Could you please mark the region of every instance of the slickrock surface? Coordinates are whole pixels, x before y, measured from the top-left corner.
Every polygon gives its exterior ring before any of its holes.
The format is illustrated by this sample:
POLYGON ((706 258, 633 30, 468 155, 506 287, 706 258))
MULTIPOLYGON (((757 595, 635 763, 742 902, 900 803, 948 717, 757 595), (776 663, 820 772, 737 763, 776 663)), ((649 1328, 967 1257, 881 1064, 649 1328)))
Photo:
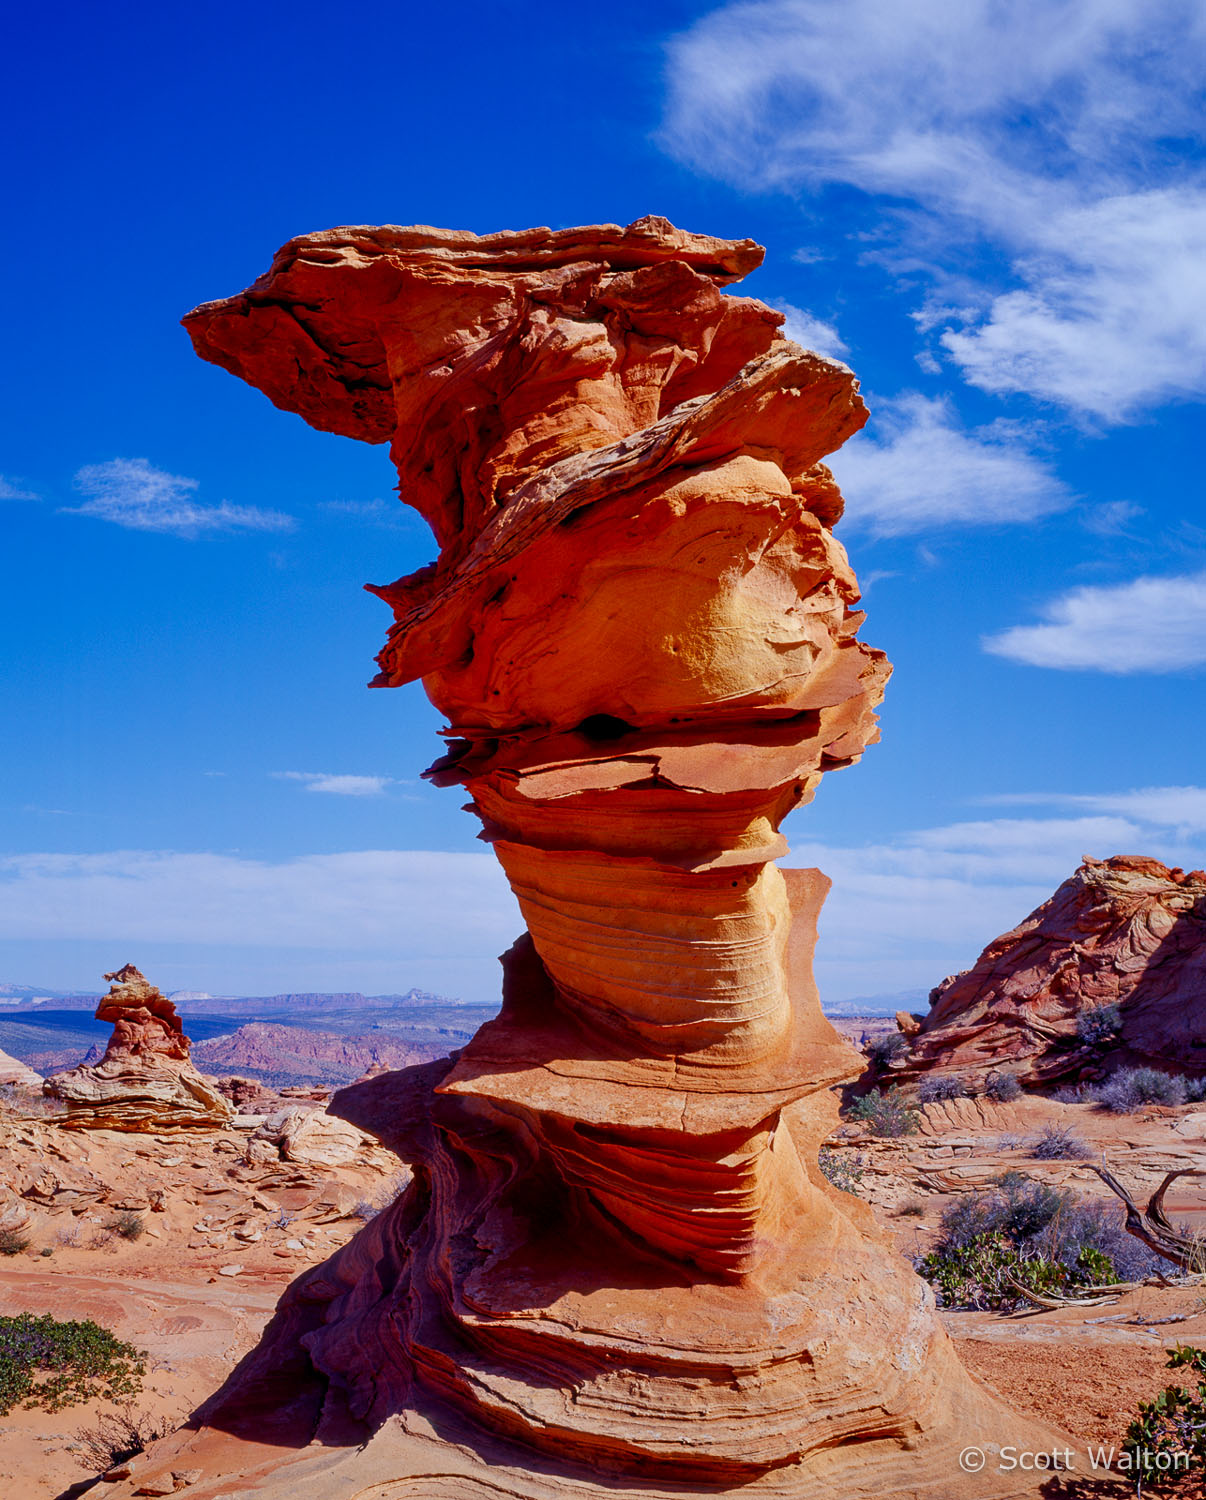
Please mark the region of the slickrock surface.
POLYGON ((1104 860, 1086 859, 1073 876, 1016 928, 991 942, 971 969, 947 979, 933 992, 931 1009, 912 1039, 912 1053, 899 1070, 905 1078, 933 1071, 981 1079, 987 1071, 1004 1068, 1029 1087, 1099 1077, 1119 1066, 1147 1065, 1176 1073, 1206 1075, 1206 872, 1170 869, 1152 858, 1120 856, 1104 860), (1085 1009, 1104 1004, 1118 1005, 1122 1018, 1121 1038, 1105 1050, 1078 1043, 1075 1023, 1085 1009))
POLYGON ((256 1354, 205 1410, 203 1428, 162 1446, 147 1473, 201 1469, 192 1493, 279 1496, 437 1497, 717 1494, 943 1496, 1029 1493, 1033 1476, 958 1478, 957 1451, 976 1434, 1028 1431, 961 1370, 921 1282, 883 1246, 864 1207, 832 1190, 816 1167, 817 1145, 833 1124, 832 1086, 860 1065, 820 1012, 809 966, 825 877, 776 869, 782 817, 870 743, 888 664, 856 638, 858 586, 832 528, 843 503, 823 460, 867 419, 850 370, 782 339, 780 314, 721 290, 761 262, 759 246, 691 235, 653 217, 629 225, 477 236, 422 227, 344 228, 292 240, 249 292, 199 308, 184 321, 197 349, 321 429, 391 446, 403 498, 430 521, 440 556, 416 574, 374 589, 396 614, 377 684, 422 683, 451 728, 433 780, 465 788, 518 897, 528 928, 504 959, 504 1009, 454 1059, 366 1080, 337 1095, 335 1108, 417 1163, 415 1188, 287 1296, 256 1354))
POLYGON ((22 1088, 41 1089, 43 1081, 41 1076, 28 1066, 0 1050, 0 1086, 16 1086, 22 1088))
MULTIPOLYGON (((172 1427, 221 1382, 256 1342, 284 1286, 299 1272, 324 1260, 402 1189, 411 1175, 395 1155, 314 1104, 273 1098, 271 1113, 241 1115, 231 1129, 138 1134, 94 1128, 86 1133, 65 1130, 56 1116, 22 1115, 21 1100, 0 1108, 0 1228, 18 1228, 29 1246, 23 1253, 0 1258, 0 1314, 47 1313, 64 1320, 93 1318, 150 1355, 143 1390, 133 1408, 172 1427)), ((0 1493, 15 1500, 50 1500, 89 1471, 73 1436, 113 1405, 99 1399, 55 1413, 17 1409, 0 1418, 0 1493)))
POLYGON ((80 1129, 154 1130, 212 1128, 228 1122, 233 1113, 231 1105, 189 1060, 190 1044, 173 1004, 131 964, 103 977, 112 982, 109 993, 99 1003, 95 1019, 113 1023, 113 1032, 102 1060, 94 1065, 83 1065, 46 1079, 43 1093, 66 1104, 65 1127, 80 1129))

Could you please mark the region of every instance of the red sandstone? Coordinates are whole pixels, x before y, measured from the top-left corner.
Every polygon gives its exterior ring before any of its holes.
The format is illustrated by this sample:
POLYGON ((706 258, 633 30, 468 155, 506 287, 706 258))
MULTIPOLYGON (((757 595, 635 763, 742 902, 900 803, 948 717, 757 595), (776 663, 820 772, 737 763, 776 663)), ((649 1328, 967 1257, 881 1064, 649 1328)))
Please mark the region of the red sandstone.
POLYGON ((426 228, 340 229, 291 241, 251 290, 186 318, 196 348, 322 429, 390 445, 404 499, 428 517, 441 551, 432 566, 376 590, 396 613, 379 684, 418 679, 449 721, 451 744, 432 777, 465 787, 519 899, 529 929, 505 958, 504 1010, 454 1060, 377 1077, 345 1089, 334 1106, 417 1165, 413 1190, 285 1298, 258 1352, 148 1472, 201 1468, 197 1500, 230 1492, 269 1496, 469 1497, 711 1494, 952 1496, 1022 1494, 1030 1480, 991 1472, 961 1481, 955 1455, 969 1441, 1027 1441, 1026 1429, 961 1371, 920 1280, 878 1239, 864 1205, 830 1187, 816 1167, 817 1145, 834 1123, 833 1089, 859 1062, 821 1015, 809 968, 825 877, 776 869, 782 816, 811 797, 824 771, 854 762, 870 740, 888 665, 856 638, 858 587, 831 529, 842 501, 822 461, 866 420, 852 372, 781 338, 778 313, 720 290, 760 262, 759 247, 689 235, 653 217, 628 226, 476 236, 426 228))

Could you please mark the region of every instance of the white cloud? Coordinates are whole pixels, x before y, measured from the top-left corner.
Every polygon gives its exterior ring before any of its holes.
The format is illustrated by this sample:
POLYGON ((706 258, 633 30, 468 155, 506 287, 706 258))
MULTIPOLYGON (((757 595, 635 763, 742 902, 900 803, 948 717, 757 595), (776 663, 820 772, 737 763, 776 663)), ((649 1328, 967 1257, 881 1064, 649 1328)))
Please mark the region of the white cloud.
POLYGON ((295 771, 271 772, 275 778, 293 780, 303 783, 308 791, 346 796, 363 797, 383 795, 386 787, 395 783, 395 778, 382 775, 365 775, 318 773, 308 773, 295 771))
POLYGON ((1058 478, 1024 446, 1012 429, 994 426, 967 431, 961 428, 948 402, 910 393, 894 401, 873 401, 871 423, 829 461, 846 497, 848 522, 887 537, 952 525, 992 525, 1024 523, 1068 506, 1072 499, 1058 478))
POLYGON ((216 505, 202 505, 191 498, 200 481, 157 470, 144 459, 115 459, 108 462, 82 467, 75 476, 75 487, 87 497, 82 505, 65 509, 69 513, 105 520, 129 529, 173 534, 191 539, 203 532, 248 530, 276 532, 294 529, 294 518, 280 512, 222 502, 216 505))
POLYGON ((1016 268, 1026 286, 993 299, 985 319, 968 328, 944 332, 940 341, 973 385, 997 394, 1023 392, 1115 422, 1127 420, 1152 405, 1171 398, 1206 396, 1206 190, 1183 188, 1118 196, 1060 214, 1034 231, 1035 251, 1020 260, 1016 268))
POLYGON ((19 483, 8 479, 0 474, 0 501, 32 501, 40 498, 37 494, 21 487, 19 483))
POLYGON ((153 851, 120 851, 97 854, 33 854, 0 858, 0 938, 105 941, 119 949, 133 942, 383 950, 438 956, 442 949, 496 953, 522 928, 516 906, 497 861, 491 855, 411 851, 361 851, 270 862, 220 854, 153 851))
POLYGON ((1077 587, 1042 607, 1043 624, 1014 627, 981 640, 985 651, 1027 664, 1060 669, 1100 671, 1118 675, 1140 672, 1175 672, 1206 664, 1206 572, 1191 575, 1160 577, 1145 576, 1120 585, 1077 587))
POLYGON ((1186 785, 1140 788, 1119 793, 1091 794, 1035 793, 1010 794, 986 799, 998 804, 1047 805, 1084 808, 1106 813, 1115 813, 1164 830, 1174 830, 1183 837, 1206 832, 1206 787, 1186 785))
POLYGON ((1100 536, 1134 536, 1129 528, 1130 523, 1145 513, 1144 507, 1124 500, 1099 503, 1086 511, 1082 518, 1082 523, 1086 529, 1100 536))
POLYGON ((1096 798, 1018 797, 1018 802, 1057 802, 1090 812, 1090 816, 983 819, 905 833, 891 843, 844 847, 793 840, 789 864, 819 866, 834 882, 821 917, 816 966, 823 997, 832 1000, 890 992, 910 986, 933 987, 947 974, 970 966, 988 941, 1018 924, 1074 872, 1084 855, 1143 854, 1183 867, 1201 866, 1206 851, 1206 792, 1201 789, 1157 788, 1096 798), (1174 821, 1171 797, 1176 794, 1188 816, 1174 821))
POLYGON ((1155 401, 1206 395, 1206 199, 1198 147, 1202 141, 1201 79, 1206 68, 1206 9, 1192 0, 962 0, 743 0, 716 9, 670 43, 664 141, 680 159, 747 189, 797 191, 844 183, 876 196, 889 257, 955 283, 941 268, 985 237, 1012 261, 1011 289, 974 292, 963 316, 948 322, 939 342, 973 384, 995 393, 1022 392, 1110 421, 1127 420, 1155 401))
POLYGON ((775 301, 771 305, 787 316, 782 331, 786 337, 810 350, 830 356, 839 356, 849 351, 848 347, 841 338, 836 327, 785 301, 775 301))

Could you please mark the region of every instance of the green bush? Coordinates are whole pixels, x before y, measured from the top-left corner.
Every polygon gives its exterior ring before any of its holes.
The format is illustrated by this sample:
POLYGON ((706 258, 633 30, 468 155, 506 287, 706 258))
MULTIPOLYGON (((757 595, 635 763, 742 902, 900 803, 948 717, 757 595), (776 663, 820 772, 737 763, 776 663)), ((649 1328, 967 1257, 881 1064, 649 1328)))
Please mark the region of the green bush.
POLYGON ((13 1256, 20 1254, 29 1247, 31 1240, 19 1229, 5 1228, 0 1230, 0 1255, 13 1256))
POLYGON ((1073 1192, 1036 1182, 1017 1172, 1007 1172, 992 1189, 965 1193, 943 1210, 940 1242, 916 1263, 918 1271, 934 1284, 942 1305, 1002 1308, 1024 1301, 1007 1277, 1011 1277, 1032 1292, 1066 1294, 1078 1287, 1139 1279, 1166 1268, 1166 1263, 1126 1232, 1122 1213, 1111 1205, 1079 1199, 1073 1192))
POLYGON ((842 1151, 822 1146, 819 1151, 818 1164, 822 1173, 832 1185, 843 1191, 857 1194, 865 1169, 864 1158, 858 1153, 842 1151))
POLYGON ((1206 1351, 1190 1346, 1179 1346, 1167 1352, 1169 1369, 1188 1368, 1197 1378, 1196 1388, 1188 1390, 1171 1384, 1151 1402, 1140 1402, 1136 1419, 1129 1425, 1124 1444, 1137 1494, 1148 1488, 1179 1488, 1193 1486, 1196 1494, 1206 1471, 1206 1351), (1187 1467, 1175 1458, 1178 1454, 1188 1455, 1187 1467))
POLYGON ((985 1082, 985 1092, 989 1099, 995 1102, 1010 1102, 1018 1098, 1022 1092, 1022 1087, 1015 1075, 1005 1072, 994 1072, 987 1075, 985 1082))
POLYGON ((1117 1004, 1103 1004, 1088 1008, 1078 1015, 1075 1025, 1076 1035, 1081 1042, 1095 1046, 1102 1045, 1117 1038, 1121 1034, 1122 1018, 1117 1004))
POLYGON ((881 1137, 899 1137, 915 1133, 918 1129, 919 1111, 909 1104, 907 1097, 898 1086, 892 1086, 884 1092, 874 1088, 854 1102, 849 1109, 850 1118, 868 1127, 872 1134, 881 1137))
POLYGON ((54 1411, 99 1395, 111 1400, 139 1394, 146 1357, 91 1320, 61 1322, 48 1315, 23 1314, 0 1318, 0 1416, 6 1415, 18 1404, 54 1411))
POLYGON ((882 1069, 889 1067, 891 1063, 908 1055, 911 1050, 911 1045, 907 1037, 898 1030, 878 1038, 867 1047, 867 1055, 875 1066, 882 1069))

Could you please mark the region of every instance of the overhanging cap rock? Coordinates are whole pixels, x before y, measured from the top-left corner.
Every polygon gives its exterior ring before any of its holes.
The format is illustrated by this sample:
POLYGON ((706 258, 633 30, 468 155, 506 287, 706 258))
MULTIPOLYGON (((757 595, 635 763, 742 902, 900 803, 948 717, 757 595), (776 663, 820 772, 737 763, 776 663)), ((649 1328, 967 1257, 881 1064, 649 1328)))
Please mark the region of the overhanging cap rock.
POLYGON ((280 408, 297 413, 316 428, 374 443, 390 441, 396 420, 385 350, 378 329, 379 321, 404 315, 407 274, 445 275, 454 284, 458 270, 473 271, 477 287, 520 282, 525 275, 573 265, 602 265, 619 272, 676 261, 725 286, 759 266, 765 252, 752 240, 731 241, 679 230, 660 216, 647 216, 625 227, 605 225, 559 229, 538 228, 481 235, 424 226, 344 226, 294 238, 279 250, 269 271, 244 293, 199 305, 182 320, 200 357, 237 375, 265 393, 280 408), (356 278, 354 297, 348 297, 348 277, 356 278))

